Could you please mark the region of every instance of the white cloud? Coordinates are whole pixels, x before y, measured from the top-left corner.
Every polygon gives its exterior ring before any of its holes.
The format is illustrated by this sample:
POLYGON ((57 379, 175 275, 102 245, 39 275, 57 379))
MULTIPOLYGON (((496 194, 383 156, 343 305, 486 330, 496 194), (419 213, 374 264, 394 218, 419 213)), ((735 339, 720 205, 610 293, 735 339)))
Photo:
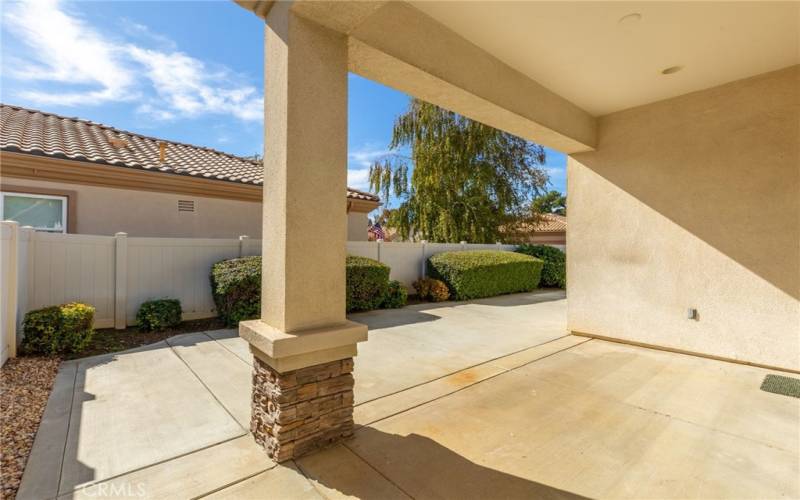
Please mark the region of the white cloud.
POLYGON ((163 121, 167 121, 171 120, 175 118, 175 114, 167 110, 166 110, 147 103, 139 105, 136 109, 136 112, 142 114, 146 115, 157 120, 163 121))
POLYGON ((263 115, 263 99, 254 86, 237 83, 236 76, 224 68, 218 71, 209 71, 203 62, 180 52, 162 52, 130 45, 126 48, 132 59, 144 67, 146 76, 151 82, 161 100, 170 108, 185 116, 194 116, 206 113, 231 114, 243 120, 261 120, 263 115))
POLYGON ((369 168, 374 162, 392 153, 387 149, 382 149, 373 147, 368 145, 360 148, 353 151, 349 152, 348 156, 350 164, 359 168, 369 168))
POLYGON ((369 175, 369 167, 376 161, 388 155, 392 154, 392 151, 384 148, 382 149, 368 144, 349 152, 348 155, 348 186, 355 189, 366 190, 370 190, 369 175))
POLYGON ((566 167, 547 167, 546 165, 545 170, 548 174, 550 178, 554 178, 559 179, 566 178, 566 167))
POLYGON ((126 18, 121 19, 121 25, 124 32, 131 37, 139 39, 143 41, 152 43, 163 49, 165 48, 172 51, 177 50, 177 46, 175 42, 168 37, 158 33, 153 32, 149 27, 126 18))
POLYGON ((25 82, 45 84, 62 84, 55 88, 51 85, 40 86, 48 90, 28 88, 17 93, 20 97, 37 103, 67 106, 101 104, 111 101, 139 101, 136 111, 157 120, 166 120, 210 114, 231 115, 245 121, 261 121, 263 113, 263 99, 260 91, 245 78, 223 67, 212 71, 203 61, 176 50, 174 42, 142 25, 123 18, 123 32, 129 36, 156 45, 158 49, 145 48, 134 43, 118 43, 103 35, 78 16, 68 12, 59 0, 38 1, 10 4, 3 18, 3 23, 28 49, 17 55, 12 76, 25 82))
POLYGON ((352 188, 362 190, 368 190, 370 186, 369 185, 369 169, 348 169, 347 185, 352 188))
POLYGON ((134 80, 131 72, 121 60, 122 53, 116 46, 105 39, 79 18, 68 14, 60 9, 57 0, 45 0, 36 2, 6 3, 7 9, 3 20, 8 29, 31 49, 27 57, 19 57, 27 63, 12 70, 14 77, 28 81, 43 81, 87 85, 89 90, 52 93, 31 90, 22 91, 21 96, 38 102, 74 105, 90 103, 94 104, 114 100, 122 100, 132 97, 127 93, 134 80))

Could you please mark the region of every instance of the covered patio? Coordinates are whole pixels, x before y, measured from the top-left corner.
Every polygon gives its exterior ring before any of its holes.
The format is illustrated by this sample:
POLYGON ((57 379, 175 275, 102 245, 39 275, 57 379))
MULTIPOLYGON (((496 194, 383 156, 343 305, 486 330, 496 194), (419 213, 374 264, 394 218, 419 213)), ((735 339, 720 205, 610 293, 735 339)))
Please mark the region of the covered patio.
POLYGON ((252 361, 247 345, 233 329, 183 335, 149 347, 65 363, 60 372, 17 497, 23 499, 129 496, 149 498, 402 498, 755 497, 794 497, 800 494, 798 453, 800 408, 797 400, 758 390, 767 370, 566 335, 564 292, 538 292, 465 303, 425 305, 353 315, 352 319, 369 325, 373 336, 361 351, 355 372, 355 437, 323 451, 276 465, 249 435, 252 361))
POLYGON ((763 392, 758 388, 767 373, 800 374, 800 50, 800 3, 713 2, 339 2, 239 0, 240 4, 265 20, 265 127, 262 318, 241 323, 238 331, 200 332, 127 353, 66 363, 54 389, 19 493, 20 498, 95 497, 113 491, 156 498, 175 497, 547 498, 578 497, 680 498, 800 496, 800 406, 795 398, 763 392), (509 296, 471 303, 416 307, 345 317, 345 212, 348 70, 489 125, 569 154, 568 303, 559 291, 509 296))
POLYGON ((237 0, 239 4, 265 20, 265 167, 263 249, 262 318, 240 323, 240 334, 254 355, 252 430, 256 441, 278 462, 298 457, 352 435, 352 359, 368 337, 367 325, 345 319, 345 221, 341 217, 346 176, 348 72, 359 74, 475 120, 568 154, 569 216, 567 243, 567 332, 794 373, 800 372, 800 181, 800 24, 800 3, 591 2, 340 2, 237 0))

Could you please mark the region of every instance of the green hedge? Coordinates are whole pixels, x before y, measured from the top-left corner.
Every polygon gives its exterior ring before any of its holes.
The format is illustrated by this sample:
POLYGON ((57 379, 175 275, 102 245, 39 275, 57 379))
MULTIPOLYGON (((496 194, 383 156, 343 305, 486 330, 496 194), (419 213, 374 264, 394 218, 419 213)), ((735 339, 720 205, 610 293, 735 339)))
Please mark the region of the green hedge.
POLYGON ((161 331, 176 326, 182 322, 182 309, 179 299, 159 299, 146 301, 141 305, 137 313, 136 319, 138 328, 142 331, 161 331))
POLYGON ((465 300, 534 290, 539 283, 543 262, 539 259, 518 253, 501 251, 461 251, 457 252, 446 252, 435 255, 428 259, 428 275, 446 283, 453 298, 457 300, 465 300))
POLYGON ((253 256, 222 261, 213 265, 210 277, 213 297, 219 317, 229 326, 236 326, 241 321, 260 317, 261 261, 261 256, 253 256))
POLYGON ((396 308, 401 308, 405 306, 407 302, 408 294, 407 290, 402 284, 402 283, 396 280, 391 280, 388 284, 388 288, 386 294, 380 308, 385 308, 389 309, 396 308))
MULTIPOLYGON (((212 293, 219 317, 229 326, 236 326, 240 321, 258 318, 260 314, 261 264, 261 256, 225 260, 217 263, 212 267, 211 278, 212 293)), ((403 307, 408 295, 402 285, 389 282, 389 267, 373 259, 355 256, 346 256, 346 312, 376 309, 382 307, 403 307)))
POLYGON ((389 289, 389 280, 390 268, 378 261, 364 257, 348 255, 346 259, 346 312, 350 312, 377 309, 382 305, 389 289))
POLYGON ((557 248, 546 245, 538 245, 524 244, 517 247, 516 252, 538 258, 544 261, 541 278, 539 286, 544 287, 566 288, 566 257, 564 252, 557 248))
POLYGON ((23 321, 23 330, 24 336, 21 348, 24 353, 49 355, 69 353, 78 353, 84 349, 90 341, 94 332, 93 327, 95 308, 89 305, 80 303, 69 303, 58 306, 53 306, 31 311, 26 314, 23 321))

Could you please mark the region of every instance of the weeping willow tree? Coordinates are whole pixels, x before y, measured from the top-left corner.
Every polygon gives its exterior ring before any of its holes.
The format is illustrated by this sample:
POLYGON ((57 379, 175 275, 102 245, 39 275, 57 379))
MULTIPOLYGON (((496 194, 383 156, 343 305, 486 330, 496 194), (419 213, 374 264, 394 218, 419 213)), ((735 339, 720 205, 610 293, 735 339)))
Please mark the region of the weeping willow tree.
POLYGON ((439 242, 456 242, 493 243, 507 236, 518 225, 535 217, 530 210, 531 200, 542 193, 549 177, 543 167, 546 151, 540 146, 417 99, 413 99, 407 111, 396 119, 390 146, 392 152, 404 147, 410 147, 411 157, 393 153, 374 163, 370 169, 371 188, 387 199, 391 193, 399 200, 399 206, 386 212, 387 224, 395 228, 403 239, 423 239, 439 242))

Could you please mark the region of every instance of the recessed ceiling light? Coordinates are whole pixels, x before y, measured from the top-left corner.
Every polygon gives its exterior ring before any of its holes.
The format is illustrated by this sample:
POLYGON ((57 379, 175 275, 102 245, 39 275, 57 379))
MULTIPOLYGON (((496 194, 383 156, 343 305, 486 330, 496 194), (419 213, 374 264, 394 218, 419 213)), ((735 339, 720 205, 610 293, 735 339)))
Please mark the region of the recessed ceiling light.
POLYGON ((667 67, 660 72, 664 75, 668 75, 676 73, 682 70, 684 66, 677 65, 675 66, 667 67))
POLYGON ((618 24, 625 26, 631 26, 636 24, 642 19, 642 15, 639 13, 631 13, 622 17, 618 20, 618 24))

